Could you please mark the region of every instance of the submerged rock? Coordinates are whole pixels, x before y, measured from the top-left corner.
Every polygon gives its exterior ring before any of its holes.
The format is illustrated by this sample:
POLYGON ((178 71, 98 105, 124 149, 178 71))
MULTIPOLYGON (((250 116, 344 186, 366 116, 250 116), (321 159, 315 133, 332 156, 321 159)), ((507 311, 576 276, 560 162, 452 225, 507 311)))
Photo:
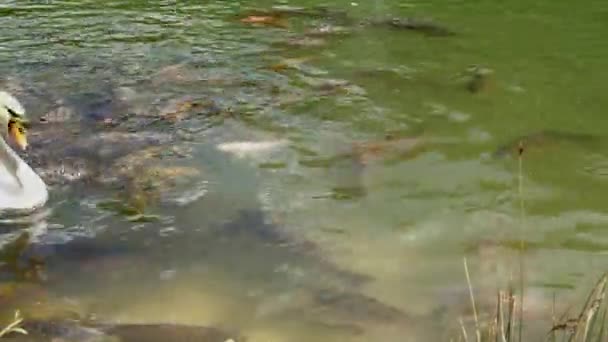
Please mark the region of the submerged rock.
MULTIPOLYGON (((78 103, 78 97, 59 103, 37 121, 32 122, 31 128, 27 133, 30 147, 27 151, 18 151, 22 157, 41 177, 49 187, 74 193, 83 190, 90 193, 91 187, 114 190, 119 201, 125 202, 118 212, 132 211, 138 214, 128 216, 137 220, 151 219, 153 216, 142 214, 143 208, 162 199, 162 196, 195 176, 195 169, 173 166, 166 162, 167 158, 187 158, 191 155, 182 146, 185 139, 180 131, 174 126, 187 118, 200 103, 188 96, 169 100, 167 106, 156 108, 153 116, 129 115, 127 109, 132 104, 128 102, 113 106, 112 101, 101 101, 100 106, 92 109, 91 106, 64 105, 65 103, 78 103)), ((115 91, 120 101, 130 101, 136 95, 125 89, 115 91)), ((215 109, 209 106, 204 107, 205 113, 211 113, 215 109)), ((98 103, 93 101, 94 108, 98 103)))
POLYGON ((121 132, 112 132, 100 133, 92 136, 80 135, 77 130, 73 131, 64 125, 59 127, 54 127, 36 131, 31 135, 30 143, 31 147, 23 157, 28 164, 32 166, 49 185, 63 185, 79 181, 95 181, 99 174, 106 176, 114 171, 113 165, 114 161, 123 156, 139 151, 146 146, 169 144, 173 138, 169 135, 150 132, 133 133, 121 132))
MULTIPOLYGON (((159 118, 170 124, 184 119, 191 109, 199 104, 192 99, 184 97, 173 100, 155 114, 147 117, 130 116, 128 112, 137 95, 133 89, 125 87, 115 89, 72 95, 56 102, 50 111, 41 116, 38 122, 33 122, 28 134, 30 146, 27 152, 20 152, 25 160, 34 168, 49 185, 65 185, 78 181, 97 182, 99 175, 106 179, 118 176, 115 172, 116 168, 114 164, 118 159, 151 146, 165 146, 169 151, 179 139, 177 132, 163 133, 157 122, 159 118)), ((156 158, 156 155, 146 155, 150 158, 156 158)), ((122 176, 125 168, 120 168, 122 176)))

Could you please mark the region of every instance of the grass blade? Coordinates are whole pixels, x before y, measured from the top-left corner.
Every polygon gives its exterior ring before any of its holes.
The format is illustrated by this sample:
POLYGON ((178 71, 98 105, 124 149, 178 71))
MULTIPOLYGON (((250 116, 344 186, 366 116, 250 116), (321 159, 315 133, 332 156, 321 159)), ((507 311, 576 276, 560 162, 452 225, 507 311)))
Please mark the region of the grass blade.
POLYGON ((463 322, 462 318, 459 318, 459 320, 462 332, 462 336, 464 337, 464 341, 467 342, 469 342, 468 337, 468 333, 467 335, 466 329, 463 322))
POLYGON ((467 262, 466 257, 464 257, 463 262, 464 262, 464 266, 469 292, 472 306, 474 317, 475 326, 477 339, 477 342, 481 342, 481 334, 480 332, 478 319, 476 307, 474 297, 472 286, 470 279, 467 262))

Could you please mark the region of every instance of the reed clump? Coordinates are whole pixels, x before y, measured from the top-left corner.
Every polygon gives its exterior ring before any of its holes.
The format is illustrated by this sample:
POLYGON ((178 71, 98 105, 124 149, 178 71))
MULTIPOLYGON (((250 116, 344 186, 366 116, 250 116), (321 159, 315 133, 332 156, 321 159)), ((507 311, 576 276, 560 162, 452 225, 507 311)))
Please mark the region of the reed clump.
MULTIPOLYGON (((559 341, 578 342, 599 342, 608 340, 608 330, 607 319, 608 305, 605 300, 606 288, 608 281, 608 273, 604 273, 596 282, 577 314, 570 316, 564 313, 559 318, 555 318, 555 312, 552 313, 554 323, 547 330, 545 341, 555 342, 559 341)), ((475 305, 475 299, 472 284, 468 281, 474 316, 474 332, 470 334, 460 318, 461 333, 458 340, 468 342, 517 342, 525 341, 519 334, 525 324, 525 317, 517 313, 522 311, 517 308, 521 302, 514 292, 514 287, 510 284, 506 290, 497 292, 495 310, 490 319, 482 322, 478 320, 477 309, 475 305)), ((465 273, 468 273, 465 258, 465 273)))
MULTIPOLYGON (((523 160, 524 146, 520 141, 518 155, 518 192, 520 216, 520 246, 518 250, 519 268, 519 276, 518 293, 516 293, 514 284, 511 280, 505 290, 499 290, 496 295, 495 311, 484 321, 479 320, 473 288, 470 278, 466 257, 464 260, 464 269, 469 290, 474 322, 474 334, 469 334, 461 317, 459 321, 461 330, 458 341, 495 342, 523 342, 523 330, 526 320, 524 313, 524 267, 525 215, 523 189, 523 160)), ((545 341, 592 342, 608 341, 608 327, 606 323, 608 309, 608 305, 605 300, 606 288, 608 280, 608 272, 604 272, 588 294, 586 300, 577 315, 569 316, 565 312, 557 319, 555 313, 555 298, 553 303, 552 316, 552 325, 548 327, 545 341)))

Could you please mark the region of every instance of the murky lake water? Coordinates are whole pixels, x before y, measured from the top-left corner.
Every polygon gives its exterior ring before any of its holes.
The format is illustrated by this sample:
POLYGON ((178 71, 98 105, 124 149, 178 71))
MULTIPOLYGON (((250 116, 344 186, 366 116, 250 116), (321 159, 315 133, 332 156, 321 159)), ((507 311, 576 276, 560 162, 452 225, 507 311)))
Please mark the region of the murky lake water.
MULTIPOLYGON (((0 5, 0 75, 25 90, 14 89, 35 122, 59 101, 74 103, 79 118, 119 117, 132 110, 148 116, 183 96, 214 103, 222 115, 193 114, 158 131, 180 134, 177 144, 189 155, 159 159, 157 165, 194 167, 198 172, 145 209, 161 219, 141 224, 99 208, 98 203, 115 197, 115 189, 84 184, 51 187, 50 215, 32 225, 1 228, 5 245, 25 230, 33 237, 27 253, 44 265, 43 286, 6 306, 5 317, 15 308, 40 313, 40 301, 112 322, 171 322, 224 327, 256 341, 360 341, 447 340, 458 333, 458 317, 470 314, 462 257, 467 255, 472 280, 491 309, 495 291, 518 273, 516 251, 522 232, 518 192, 518 161, 510 155, 493 155, 503 146, 516 148, 517 137, 531 135, 525 146, 523 165, 525 268, 530 317, 541 326, 550 320, 551 295, 576 301, 608 264, 606 227, 608 125, 602 118, 608 105, 603 86, 608 63, 606 44, 608 5, 596 0, 579 7, 565 1, 527 2, 404 1, 324 2, 336 15, 288 17, 289 28, 250 25, 239 21, 248 9, 279 5, 270 1, 48 1, 6 1, 0 5), (353 21, 387 16, 429 18, 453 31, 454 35, 436 36, 384 26, 357 26, 353 21), (95 101, 119 88, 134 92, 130 109, 98 107, 95 101), (493 70, 479 91, 470 91, 471 77, 465 73, 472 64, 493 70), (350 29, 349 34, 304 35, 308 30, 329 25, 350 29), (221 144, 240 141, 268 143, 251 152, 221 144)), ((4 267, 3 282, 24 281, 13 268, 4 267)), ((311 0, 288 3, 309 8, 323 3, 311 0)), ((9 253, 3 253, 4 265, 12 265, 9 253)))

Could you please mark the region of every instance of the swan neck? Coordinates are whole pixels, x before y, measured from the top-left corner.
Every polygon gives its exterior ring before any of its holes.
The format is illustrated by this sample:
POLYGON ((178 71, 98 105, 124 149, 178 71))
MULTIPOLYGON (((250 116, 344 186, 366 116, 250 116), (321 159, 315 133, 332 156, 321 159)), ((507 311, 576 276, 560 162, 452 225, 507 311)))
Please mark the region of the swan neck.
POLYGON ((1 136, 0 138, 0 163, 4 165, 10 172, 13 176, 17 177, 16 173, 19 163, 20 158, 18 156, 11 148, 1 136))

